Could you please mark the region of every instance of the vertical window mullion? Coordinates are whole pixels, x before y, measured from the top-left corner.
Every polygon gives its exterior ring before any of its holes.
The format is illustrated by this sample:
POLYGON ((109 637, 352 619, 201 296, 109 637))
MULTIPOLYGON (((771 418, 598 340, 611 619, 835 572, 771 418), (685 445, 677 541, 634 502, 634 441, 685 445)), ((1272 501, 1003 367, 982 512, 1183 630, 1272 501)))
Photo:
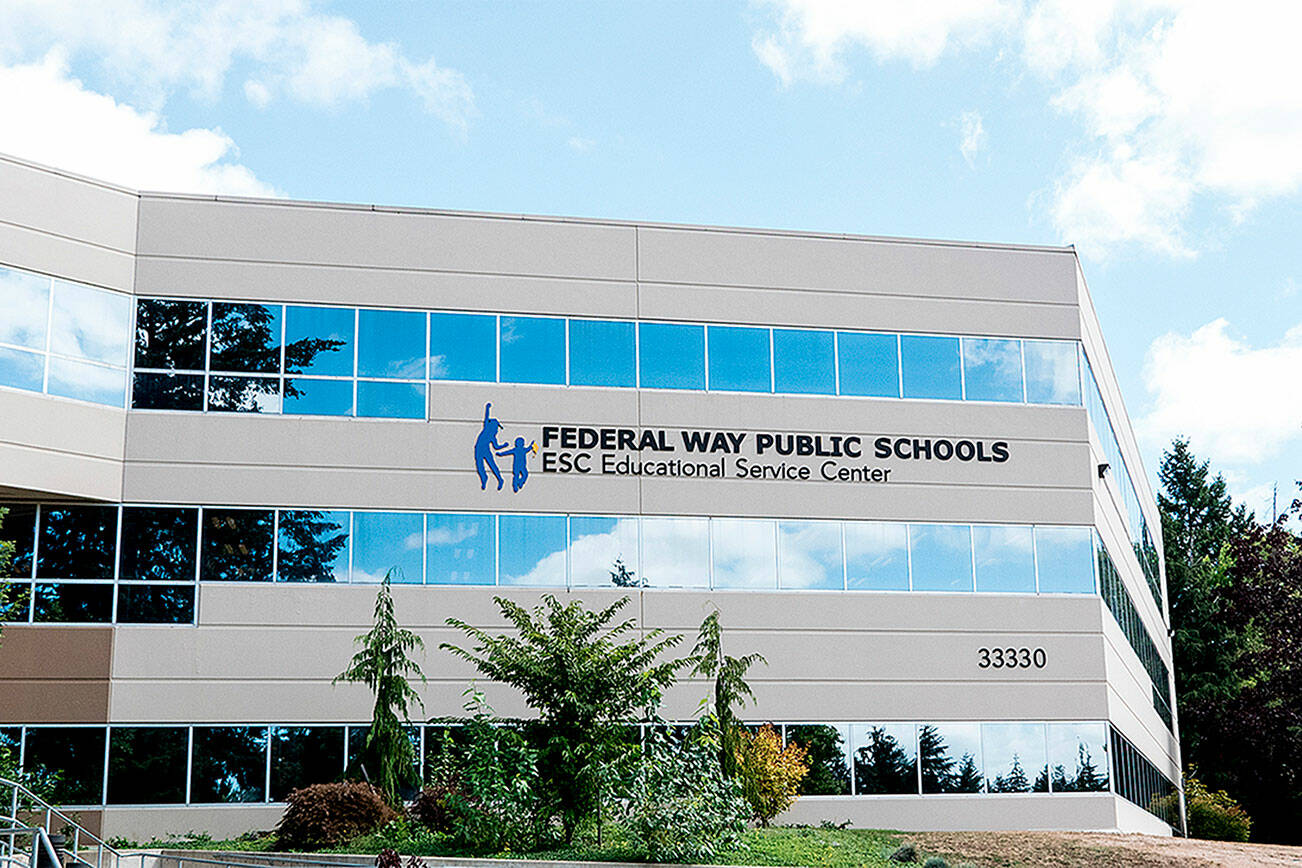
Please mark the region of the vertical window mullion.
POLYGON ((191 724, 187 729, 186 775, 185 790, 185 804, 190 805, 192 800, 193 751, 194 743, 194 728, 191 724))
POLYGON ((897 353, 897 381, 898 397, 903 398, 905 394, 904 387, 903 365, 902 354, 902 338, 900 334, 896 332, 895 338, 897 353))
POLYGON ((282 510, 276 508, 273 512, 272 559, 271 580, 273 584, 278 580, 278 561, 279 539, 279 520, 282 510))
POLYGON ((768 327, 768 348, 769 362, 770 384, 770 393, 776 394, 776 377, 775 372, 776 366, 775 362, 774 339, 774 330, 768 327))
POLYGON ((109 775, 110 749, 112 726, 108 724, 105 729, 103 772, 102 777, 102 786, 99 803, 101 805, 107 805, 107 790, 109 775))
POLYGON ((124 521, 124 508, 120 503, 115 509, 117 521, 115 531, 115 542, 113 570, 113 582, 111 612, 111 623, 118 623, 118 607, 120 572, 120 566, 122 547, 122 533, 124 521))
POLYGON ((264 728, 265 744, 265 765, 264 788, 264 802, 273 802, 271 786, 273 729, 269 724, 264 728))

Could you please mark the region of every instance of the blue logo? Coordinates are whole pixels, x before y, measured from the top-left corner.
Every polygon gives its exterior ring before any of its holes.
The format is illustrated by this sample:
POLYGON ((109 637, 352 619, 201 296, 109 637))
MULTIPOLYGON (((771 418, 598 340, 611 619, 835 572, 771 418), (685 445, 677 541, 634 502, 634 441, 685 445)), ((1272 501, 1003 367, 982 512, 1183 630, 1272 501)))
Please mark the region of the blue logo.
POLYGON ((491 403, 486 403, 483 427, 476 439, 474 453, 476 470, 481 482, 481 490, 486 490, 489 471, 497 480, 497 490, 503 489, 504 481, 496 462, 496 457, 512 457, 512 491, 518 493, 525 485, 529 476, 528 459, 531 454, 537 454, 536 440, 526 445, 522 437, 515 438, 513 446, 498 442, 497 437, 502 428, 500 421, 491 417, 491 403))

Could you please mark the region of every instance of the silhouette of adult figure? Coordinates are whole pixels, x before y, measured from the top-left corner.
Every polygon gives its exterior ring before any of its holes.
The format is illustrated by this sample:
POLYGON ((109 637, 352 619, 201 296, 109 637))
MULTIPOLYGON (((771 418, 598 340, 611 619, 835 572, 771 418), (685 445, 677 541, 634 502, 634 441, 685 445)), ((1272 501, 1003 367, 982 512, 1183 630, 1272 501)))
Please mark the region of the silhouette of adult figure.
POLYGON ((495 461, 494 450, 507 449, 507 444, 497 442, 496 437, 501 428, 500 422, 490 416, 491 403, 486 403, 483 427, 476 440, 474 449, 476 470, 481 481, 481 490, 486 489, 487 479, 487 471, 491 471, 497 482, 497 489, 501 491, 504 481, 495 461))

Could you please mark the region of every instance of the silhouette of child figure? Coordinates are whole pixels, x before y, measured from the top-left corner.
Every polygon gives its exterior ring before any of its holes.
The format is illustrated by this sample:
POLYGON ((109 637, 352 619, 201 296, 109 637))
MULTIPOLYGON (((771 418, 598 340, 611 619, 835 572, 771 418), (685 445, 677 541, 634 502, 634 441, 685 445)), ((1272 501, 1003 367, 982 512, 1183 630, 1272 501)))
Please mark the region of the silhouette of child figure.
POLYGON ((504 457, 508 455, 513 456, 512 471, 512 484, 513 492, 519 492, 526 482, 528 475, 527 458, 530 451, 534 449, 536 441, 531 441, 527 447, 522 437, 517 437, 514 442, 514 446, 497 452, 498 457, 504 457))
POLYGON ((493 456, 494 450, 507 448, 506 444, 498 443, 496 438, 501 426, 500 422, 490 416, 491 403, 487 403, 485 409, 483 427, 476 440, 474 450, 476 470, 481 482, 481 490, 486 489, 487 479, 487 471, 491 471, 497 482, 497 490, 503 488, 503 479, 493 456))

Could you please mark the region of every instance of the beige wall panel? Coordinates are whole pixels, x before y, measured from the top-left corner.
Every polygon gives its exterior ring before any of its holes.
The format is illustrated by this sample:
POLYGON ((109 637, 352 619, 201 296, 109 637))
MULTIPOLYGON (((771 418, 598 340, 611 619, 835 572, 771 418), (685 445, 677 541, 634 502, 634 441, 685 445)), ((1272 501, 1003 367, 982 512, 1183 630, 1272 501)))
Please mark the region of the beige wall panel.
POLYGON ((1117 798, 1117 804, 1118 826, 1120 831, 1133 832, 1152 835, 1171 836, 1172 831, 1170 826, 1144 809, 1122 798, 1117 798))
POLYGON ((801 798, 777 820, 781 823, 815 825, 825 820, 834 823, 849 822, 855 828, 885 828, 909 831, 951 831, 1004 830, 1014 827, 1020 830, 1047 830, 1068 829, 1109 832, 1116 831, 1141 831, 1133 826, 1118 827, 1116 805, 1121 799, 1106 793, 1093 794, 1059 794, 1049 797, 1015 794, 991 794, 967 798, 944 796, 914 797, 845 797, 825 796, 801 798))
MULTIPOLYGON (((123 808, 114 806, 103 811, 103 835, 107 837, 119 837, 132 841, 148 841, 154 839, 174 839, 192 831, 203 831, 217 840, 234 838, 251 831, 266 831, 274 829, 284 811, 281 805, 260 805, 232 804, 195 807, 123 808)), ((175 861, 146 859, 141 862, 141 868, 165 868, 176 865, 175 861)), ((186 851, 185 856, 205 858, 203 854, 186 851)))
POLYGON ((114 636, 112 627, 11 624, 5 627, 0 664, 0 723, 102 723, 108 719, 109 681, 114 652, 114 636))
POLYGON ((85 242, 96 246, 127 253, 134 252, 138 196, 134 193, 102 183, 43 168, 0 155, 0 202, 4 203, 6 223, 29 227, 40 232, 85 242))
POLYGON ((0 263, 69 280, 128 292, 132 289, 134 273, 134 258, 128 253, 0 222, 0 263))
POLYGON ((121 497, 125 412, 92 404, 18 391, 0 390, 0 485, 84 498, 115 500, 121 497))

